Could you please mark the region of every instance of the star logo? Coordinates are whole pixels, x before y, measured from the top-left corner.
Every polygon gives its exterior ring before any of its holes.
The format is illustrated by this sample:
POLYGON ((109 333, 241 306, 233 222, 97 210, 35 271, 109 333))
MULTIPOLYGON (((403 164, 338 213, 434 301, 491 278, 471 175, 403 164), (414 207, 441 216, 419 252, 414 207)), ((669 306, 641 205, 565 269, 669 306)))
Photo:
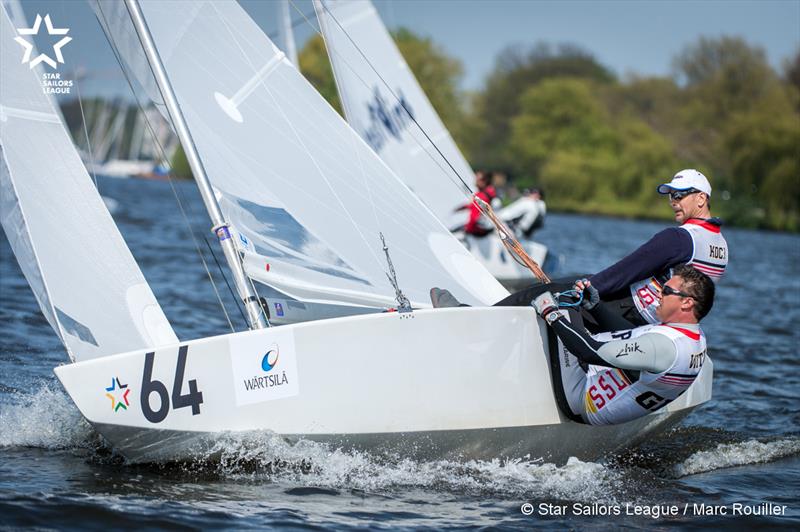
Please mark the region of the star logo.
POLYGON ((19 35, 14 39, 24 48, 24 53, 22 63, 29 63, 29 67, 32 69, 41 62, 48 64, 51 68, 56 69, 57 63, 64 63, 61 48, 73 39, 65 34, 69 33, 69 28, 54 28, 48 13, 43 19, 38 13, 32 28, 17 28, 19 35), (40 30, 42 19, 44 21, 48 35, 63 35, 65 36, 53 45, 53 50, 56 60, 43 53, 31 60, 34 44, 23 37, 23 35, 38 35, 40 30))
POLYGON ((116 412, 120 409, 127 410, 127 408, 130 404, 128 398, 130 391, 127 384, 122 384, 118 377, 112 378, 111 387, 105 388, 106 392, 105 396, 111 400, 112 411, 116 412))

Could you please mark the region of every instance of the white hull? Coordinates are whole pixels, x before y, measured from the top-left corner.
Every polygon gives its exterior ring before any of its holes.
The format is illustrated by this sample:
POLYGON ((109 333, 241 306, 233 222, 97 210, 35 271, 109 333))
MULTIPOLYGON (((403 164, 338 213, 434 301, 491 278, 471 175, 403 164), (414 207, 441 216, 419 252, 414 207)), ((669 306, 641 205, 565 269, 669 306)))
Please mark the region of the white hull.
POLYGON ((143 174, 147 174, 153 171, 156 165, 154 161, 112 159, 104 163, 86 163, 87 170, 91 173, 112 177, 128 177, 143 174))
POLYGON ((185 460, 205 453, 217 438, 252 431, 268 431, 291 439, 304 438, 377 451, 392 451, 419 458, 454 457, 469 458, 526 457, 560 461, 574 455, 588 460, 628 445, 678 422, 694 407, 710 398, 713 368, 709 362, 688 392, 661 411, 619 426, 591 427, 566 420, 555 403, 543 338, 544 327, 531 308, 458 308, 416 311, 412 314, 384 313, 297 324, 191 341, 158 349, 149 358, 142 350, 58 367, 55 372, 82 413, 117 450, 132 461, 185 460), (189 405, 180 406, 180 395, 190 394, 192 380, 203 397, 195 414, 189 405), (167 406, 162 405, 158 391, 149 391, 150 420, 145 416, 142 389, 158 387, 160 381, 167 406), (273 369, 266 373, 261 365, 268 351, 280 351, 273 369), (186 349, 184 378, 177 379, 180 346, 186 349), (248 390, 243 383, 260 377, 264 386, 248 390), (268 386, 267 375, 285 375, 278 385, 268 386), (128 393, 125 408, 118 407, 124 389, 128 393), (153 368, 149 377, 145 369, 148 357, 153 368), (162 411, 163 418, 154 420, 153 411, 162 411))
MULTIPOLYGON (((513 289, 533 284, 536 280, 529 269, 516 261, 505 248, 497 234, 492 233, 484 237, 477 237, 462 233, 456 233, 457 237, 464 245, 493 276, 502 284, 508 288, 513 289)), ((531 258, 541 266, 543 266, 547 257, 547 247, 532 240, 521 240, 520 243, 531 258)))

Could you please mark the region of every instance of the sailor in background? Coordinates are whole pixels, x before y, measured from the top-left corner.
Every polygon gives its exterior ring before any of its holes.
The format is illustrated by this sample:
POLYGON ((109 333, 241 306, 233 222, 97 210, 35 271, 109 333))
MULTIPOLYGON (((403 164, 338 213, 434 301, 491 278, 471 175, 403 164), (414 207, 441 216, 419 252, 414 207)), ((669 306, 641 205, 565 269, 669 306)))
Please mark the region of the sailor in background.
POLYGON ((553 374, 556 385, 556 397, 562 409, 575 420, 595 425, 624 423, 658 410, 677 398, 692 384, 701 370, 706 358, 706 339, 698 323, 712 308, 715 290, 714 284, 707 275, 688 265, 677 266, 656 297, 660 303, 654 310, 661 324, 636 327, 598 304, 599 296, 589 281, 581 280, 576 283, 575 290, 583 293, 582 306, 611 332, 592 335, 580 324, 580 314, 573 312, 568 316, 551 292, 544 292, 531 303, 564 344, 557 354, 559 363, 553 362, 553 374), (564 388, 558 390, 558 380, 564 388))
POLYGON ((546 205, 544 201, 544 194, 542 190, 537 188, 533 188, 524 190, 522 196, 514 202, 498 211, 497 216, 509 225, 516 232, 518 239, 532 239, 534 232, 542 227, 546 213, 546 205))
MULTIPOLYGON (((467 234, 478 237, 486 236, 494 230, 493 226, 482 214, 480 210, 473 200, 468 203, 455 209, 456 212, 463 210, 468 210, 469 214, 467 223, 463 226, 463 231, 467 234)), ((500 204, 500 200, 493 184, 491 174, 482 170, 475 172, 475 185, 477 189, 474 195, 489 204, 494 208, 498 208, 500 204)))
MULTIPOLYGON (((696 170, 686 169, 675 174, 671 181, 658 186, 658 193, 667 195, 676 220, 682 225, 662 230, 633 252, 613 265, 589 277, 593 286, 598 292, 606 307, 635 325, 658 323, 659 319, 656 313, 662 288, 671 275, 672 268, 680 264, 688 264, 707 275, 715 282, 721 278, 727 265, 729 256, 727 243, 721 232, 721 220, 711 217, 710 209, 711 187, 706 177, 696 170)), ((525 306, 542 291, 540 286, 535 286, 515 293, 494 305, 498 306, 525 306)), ((570 287, 573 280, 562 280, 552 283, 552 291, 563 291, 570 287)), ((587 324, 593 332, 609 331, 588 320, 587 324)))

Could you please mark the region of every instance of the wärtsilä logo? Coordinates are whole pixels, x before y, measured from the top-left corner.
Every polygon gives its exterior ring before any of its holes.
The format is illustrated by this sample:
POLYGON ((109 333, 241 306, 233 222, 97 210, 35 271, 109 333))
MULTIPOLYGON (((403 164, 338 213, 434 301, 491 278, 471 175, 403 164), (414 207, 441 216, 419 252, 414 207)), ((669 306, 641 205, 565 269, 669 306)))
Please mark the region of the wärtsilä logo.
POLYGON ((275 387, 284 385, 290 383, 285 371, 270 373, 277 366, 279 355, 279 347, 274 343, 263 356, 261 363, 261 369, 268 375, 256 375, 251 378, 242 380, 246 391, 251 391, 275 387))
POLYGON ((71 41, 72 37, 66 36, 70 28, 54 28, 48 13, 43 19, 38 13, 32 28, 17 28, 19 35, 14 40, 24 48, 24 52, 22 63, 29 63, 29 68, 33 69, 34 67, 43 62, 56 70, 58 63, 64 63, 64 60, 61 48, 71 41), (38 35, 40 31, 42 21, 44 21, 48 35, 63 35, 64 37, 57 41, 53 46, 53 52, 55 59, 44 53, 40 53, 35 58, 31 59, 34 46, 32 40, 32 36, 30 41, 22 36, 31 36, 38 35))
POLYGON ((278 361, 279 354, 279 350, 277 345, 273 345, 267 352, 263 357, 261 364, 262 368, 265 372, 269 372, 274 368, 278 361))

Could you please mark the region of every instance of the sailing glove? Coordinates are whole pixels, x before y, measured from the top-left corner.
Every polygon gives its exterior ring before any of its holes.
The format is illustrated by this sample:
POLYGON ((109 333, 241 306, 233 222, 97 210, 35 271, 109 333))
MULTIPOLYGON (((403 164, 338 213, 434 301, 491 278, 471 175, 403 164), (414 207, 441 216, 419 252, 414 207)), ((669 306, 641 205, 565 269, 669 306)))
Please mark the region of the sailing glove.
POLYGON ((582 291, 583 293, 583 298, 580 305, 585 309, 590 310, 596 307, 600 300, 599 292, 595 287, 591 285, 589 279, 581 279, 576 281, 575 290, 582 291))

